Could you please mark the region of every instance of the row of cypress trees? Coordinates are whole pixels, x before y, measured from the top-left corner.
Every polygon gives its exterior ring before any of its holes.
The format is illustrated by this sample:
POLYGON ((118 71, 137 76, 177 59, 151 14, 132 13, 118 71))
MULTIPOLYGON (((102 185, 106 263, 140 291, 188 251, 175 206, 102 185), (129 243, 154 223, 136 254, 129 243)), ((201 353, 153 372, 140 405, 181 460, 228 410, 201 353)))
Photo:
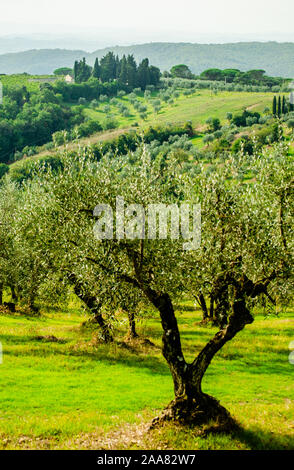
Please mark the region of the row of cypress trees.
POLYGON ((76 83, 81 83, 86 81, 92 77, 99 79, 102 83, 117 80, 122 84, 128 86, 132 89, 139 87, 144 91, 147 85, 152 85, 156 86, 159 82, 160 78, 160 70, 156 67, 149 65, 149 61, 147 58, 143 59, 138 66, 133 56, 133 55, 124 56, 120 59, 111 52, 108 52, 100 61, 96 58, 93 68, 89 66, 84 58, 80 61, 76 61, 74 65, 74 77, 76 83))
POLYGON ((283 97, 279 96, 278 95, 278 100, 276 96, 273 97, 272 114, 275 116, 279 117, 291 111, 293 111, 294 105, 289 102, 287 102, 286 98, 283 94, 283 97))

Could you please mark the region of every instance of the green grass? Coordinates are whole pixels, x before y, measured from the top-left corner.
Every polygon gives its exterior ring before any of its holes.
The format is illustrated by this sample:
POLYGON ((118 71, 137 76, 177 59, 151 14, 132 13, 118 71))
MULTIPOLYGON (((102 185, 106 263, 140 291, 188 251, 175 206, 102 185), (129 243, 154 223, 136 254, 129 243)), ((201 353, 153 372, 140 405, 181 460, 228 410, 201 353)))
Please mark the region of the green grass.
MULTIPOLYGON (((294 425, 293 366, 288 363, 288 346, 293 337, 294 314, 282 314, 277 318, 265 318, 261 315, 232 341, 226 345, 216 357, 207 372, 204 383, 204 390, 218 398, 230 411, 244 429, 236 435, 212 435, 205 439, 196 436, 192 429, 186 430, 169 426, 137 438, 139 428, 150 421, 173 397, 172 382, 168 368, 160 353, 161 327, 157 316, 140 322, 137 328, 140 334, 152 340, 157 347, 152 347, 136 343, 129 350, 116 343, 108 346, 92 342, 93 331, 79 327, 86 318, 76 309, 72 308, 65 312, 44 313, 40 318, 25 317, 17 315, 0 316, 0 331, 3 348, 3 362, 0 366, 1 379, 0 386, 0 448, 105 448, 109 447, 120 448, 222 449, 294 449, 294 425), (35 340, 37 335, 54 335, 64 341, 55 343, 35 340)), ((200 315, 187 306, 178 315, 186 359, 191 360, 214 332, 216 328, 199 326, 200 315)), ((118 331, 118 336, 122 338, 124 331, 118 331)))
MULTIPOLYGON (((136 123, 142 126, 149 124, 155 124, 171 122, 183 122, 190 120, 194 126, 203 125, 209 117, 216 117, 224 121, 228 112, 237 113, 248 107, 252 110, 262 112, 266 106, 270 106, 272 102, 273 93, 226 92, 219 92, 217 95, 211 94, 209 90, 196 91, 192 96, 184 96, 182 93, 179 98, 175 99, 174 104, 167 104, 161 101, 161 109, 158 114, 154 113, 151 105, 141 96, 137 99, 148 107, 147 116, 147 120, 142 120, 139 114, 130 103, 128 97, 119 98, 118 100, 128 106, 132 116, 126 118, 122 116, 115 105, 109 104, 110 108, 110 114, 112 114, 120 127, 126 127, 136 123)), ((85 115, 100 122, 104 122, 106 114, 103 110, 104 106, 109 103, 101 103, 97 109, 93 110, 86 106, 84 109, 85 115)), ((156 98, 156 93, 153 93, 152 98, 156 98)))
MULTIPOLYGON (((103 131, 85 138, 79 139, 79 144, 82 145, 94 144, 101 141, 112 139, 121 133, 126 132, 136 125, 140 128, 145 128, 151 125, 163 125, 169 123, 178 124, 182 124, 187 121, 192 121, 193 127, 200 133, 199 136, 193 139, 193 143, 199 148, 204 147, 202 131, 206 121, 210 117, 219 117, 223 125, 228 122, 225 115, 229 112, 235 113, 242 112, 244 108, 248 108, 252 110, 262 112, 266 106, 270 106, 272 101, 273 93, 224 92, 219 92, 217 95, 211 94, 209 90, 196 91, 192 96, 187 96, 180 94, 179 98, 175 99, 173 104, 168 104, 161 100, 161 109, 158 114, 154 113, 152 107, 149 102, 145 100, 141 92, 141 96, 137 96, 138 101, 147 106, 147 119, 142 120, 139 114, 131 104, 127 95, 122 98, 115 98, 120 102, 124 103, 128 108, 131 114, 130 117, 123 117, 116 106, 109 103, 100 103, 98 108, 92 109, 88 104, 83 106, 85 116, 91 119, 95 120, 104 126, 106 119, 106 114, 103 110, 106 105, 110 106, 110 113, 113 117, 117 125, 117 129, 103 131)), ((62 149, 63 147, 51 150, 42 150, 32 157, 26 158, 26 161, 31 160, 36 160, 43 156, 51 155, 62 149)), ((73 149, 78 148, 78 144, 72 142, 68 144, 68 148, 73 149)), ((11 168, 23 164, 23 160, 11 164, 11 168)), ((157 98, 158 92, 152 92, 152 99, 157 98)), ((30 83, 31 86, 39 86, 38 83, 30 83)), ((7 76, 7 79, 13 79, 13 76, 7 76)), ((20 80, 18 75, 15 80, 20 80)), ((71 106, 77 105, 72 103, 71 106)))
POLYGON ((39 90, 40 83, 47 79, 51 80, 56 77, 49 75, 38 75, 18 74, 11 75, 0 75, 0 81, 3 85, 8 87, 21 86, 25 86, 29 92, 35 92, 39 90))

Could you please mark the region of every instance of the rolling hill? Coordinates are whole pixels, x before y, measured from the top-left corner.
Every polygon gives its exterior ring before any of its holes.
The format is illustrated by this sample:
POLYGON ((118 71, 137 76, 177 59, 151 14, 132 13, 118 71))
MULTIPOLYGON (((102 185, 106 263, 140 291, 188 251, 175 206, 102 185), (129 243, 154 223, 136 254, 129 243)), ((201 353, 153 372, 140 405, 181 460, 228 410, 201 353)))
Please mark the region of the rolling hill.
POLYGON ((119 46, 100 49, 92 53, 80 50, 56 49, 35 49, 27 51, 0 55, 0 72, 9 74, 26 72, 33 74, 47 74, 52 73, 54 69, 63 66, 73 66, 74 60, 86 57, 88 63, 93 64, 96 56, 100 58, 110 50, 120 56, 124 54, 134 54, 135 59, 140 61, 147 56, 151 63, 162 70, 168 70, 176 63, 186 63, 194 73, 198 74, 204 70, 211 67, 224 68, 238 68, 243 71, 262 67, 270 76, 294 77, 294 43, 262 42, 245 42, 221 44, 166 43, 161 41, 160 43, 151 43, 129 46, 119 46))

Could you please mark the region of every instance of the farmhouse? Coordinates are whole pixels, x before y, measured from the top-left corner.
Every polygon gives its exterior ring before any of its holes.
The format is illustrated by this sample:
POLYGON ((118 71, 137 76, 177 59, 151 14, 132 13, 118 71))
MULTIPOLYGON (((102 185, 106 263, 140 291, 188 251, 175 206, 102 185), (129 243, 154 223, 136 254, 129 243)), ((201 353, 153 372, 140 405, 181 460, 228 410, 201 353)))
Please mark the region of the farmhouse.
POLYGON ((68 83, 74 83, 74 81, 73 76, 72 78, 69 74, 65 76, 64 80, 68 83))

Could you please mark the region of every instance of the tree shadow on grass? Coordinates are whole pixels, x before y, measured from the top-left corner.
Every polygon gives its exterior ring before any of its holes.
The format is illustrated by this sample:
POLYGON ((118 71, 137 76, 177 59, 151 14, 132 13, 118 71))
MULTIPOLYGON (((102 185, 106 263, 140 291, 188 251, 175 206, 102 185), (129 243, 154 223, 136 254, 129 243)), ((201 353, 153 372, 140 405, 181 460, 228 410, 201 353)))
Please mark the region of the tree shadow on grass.
POLYGON ((244 443, 252 450, 294 450, 294 442, 293 435, 285 434, 277 435, 270 431, 266 431, 261 429, 251 430, 240 427, 232 436, 244 443))
MULTIPOLYGON (((170 372, 167 365, 162 360, 155 356, 140 355, 135 351, 129 349, 121 348, 119 343, 108 345, 101 344, 96 348, 92 348, 87 350, 70 348, 62 343, 50 343, 33 341, 35 337, 22 336, 17 338, 13 337, 13 343, 6 342, 11 346, 12 344, 21 345, 26 345, 31 344, 32 348, 21 351, 22 357, 38 357, 42 359, 59 356, 69 358, 68 357, 86 359, 95 363, 102 362, 112 365, 118 364, 134 368, 147 369, 153 374, 169 376, 170 372)), ((6 356, 20 356, 19 351, 8 350, 4 351, 6 356)))
MULTIPOLYGON (((30 336, 32 335, 16 335, 2 334, 1 337, 1 341, 3 344, 4 349, 6 345, 9 346, 27 345, 28 344, 35 346, 40 343, 36 339, 36 335, 30 336)), ((63 340, 64 343, 67 340, 63 340)))
POLYGON ((193 312, 197 313, 201 312, 200 308, 192 305, 175 305, 175 311, 176 313, 183 312, 193 312))
POLYGON ((47 318, 46 318, 40 314, 28 313, 24 313, 20 311, 15 311, 17 312, 9 312, 5 313, 1 311, 0 318, 3 317, 20 321, 22 320, 26 320, 34 322, 46 322, 47 318))

